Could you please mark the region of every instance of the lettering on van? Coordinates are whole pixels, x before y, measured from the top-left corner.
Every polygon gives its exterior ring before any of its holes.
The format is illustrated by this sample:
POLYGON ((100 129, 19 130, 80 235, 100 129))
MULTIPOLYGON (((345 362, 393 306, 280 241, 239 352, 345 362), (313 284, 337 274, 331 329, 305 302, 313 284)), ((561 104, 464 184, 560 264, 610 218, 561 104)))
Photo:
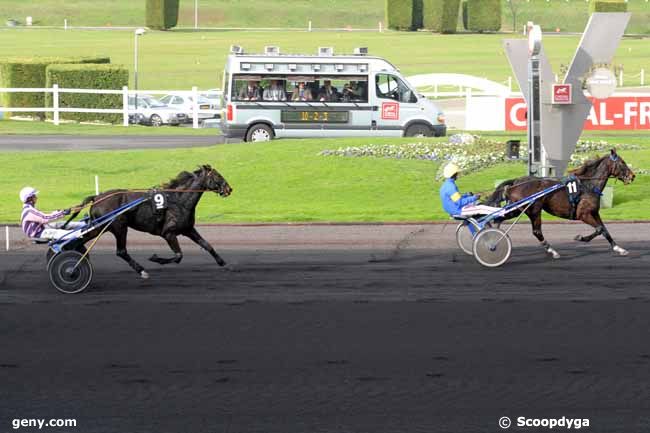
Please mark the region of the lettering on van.
POLYGON ((383 102, 381 110, 381 120, 399 120, 399 103, 395 102, 383 102))
POLYGON ((285 123, 347 123, 349 118, 349 112, 345 111, 333 111, 311 110, 282 110, 281 115, 281 121, 285 123))

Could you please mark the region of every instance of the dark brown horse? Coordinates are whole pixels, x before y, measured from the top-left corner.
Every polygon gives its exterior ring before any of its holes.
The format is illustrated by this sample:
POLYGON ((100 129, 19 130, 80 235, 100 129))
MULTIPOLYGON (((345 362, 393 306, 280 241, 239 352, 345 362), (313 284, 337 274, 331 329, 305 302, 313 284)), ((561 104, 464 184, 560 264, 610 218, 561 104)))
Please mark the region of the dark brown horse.
MULTIPOLYGON (((596 229, 592 234, 586 236, 576 235, 575 240, 588 242, 597 236, 602 234, 609 242, 613 250, 620 255, 628 255, 627 251, 615 243, 604 224, 599 214, 600 198, 609 178, 619 179, 628 185, 636 176, 614 149, 609 154, 587 162, 577 169, 570 171, 570 176, 564 179, 550 178, 526 177, 508 180, 500 184, 495 191, 487 200, 486 204, 494 206, 501 206, 503 201, 512 202, 522 199, 559 183, 565 183, 567 187, 562 188, 543 197, 532 204, 525 212, 532 224, 533 233, 543 246, 546 252, 556 258, 561 257, 549 244, 544 238, 542 231, 542 210, 560 218, 581 220, 596 229)), ((506 220, 519 216, 522 210, 516 210, 506 215, 506 220)))
MULTIPOLYGON (((153 254, 149 260, 160 264, 179 263, 183 256, 177 237, 182 235, 187 237, 209 252, 220 266, 224 266, 225 262, 205 239, 195 230, 195 209, 204 192, 212 191, 223 197, 230 196, 232 189, 224 178, 214 169, 208 165, 203 165, 192 173, 184 171, 167 183, 148 191, 112 190, 84 199, 80 207, 93 203, 90 209, 91 220, 106 214, 126 204, 143 197, 149 198, 133 210, 118 217, 105 229, 114 235, 116 240, 116 254, 128 263, 143 278, 148 278, 148 274, 143 267, 129 255, 126 247, 127 241, 128 227, 164 238, 174 253, 174 257, 164 259, 153 254)), ((100 234, 100 228, 84 235, 84 242, 88 242, 100 234)), ((78 212, 70 218, 75 217, 78 212)))

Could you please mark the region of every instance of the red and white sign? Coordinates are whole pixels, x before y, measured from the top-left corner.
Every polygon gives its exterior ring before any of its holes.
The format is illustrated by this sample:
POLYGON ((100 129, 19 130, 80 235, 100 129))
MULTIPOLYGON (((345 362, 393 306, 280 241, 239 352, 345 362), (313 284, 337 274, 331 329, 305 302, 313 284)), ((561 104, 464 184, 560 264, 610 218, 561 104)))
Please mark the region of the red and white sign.
MULTIPOLYGON (((650 130, 650 96, 621 96, 604 99, 589 98, 593 105, 584 125, 584 130, 650 130)), ((505 104, 506 130, 526 130, 526 115, 527 107, 523 98, 506 98, 505 104)))
POLYGON ((552 104, 572 104, 572 93, 571 84, 552 84, 552 104))
POLYGON ((381 110, 381 119, 386 120, 399 120, 399 103, 395 102, 383 102, 381 110))

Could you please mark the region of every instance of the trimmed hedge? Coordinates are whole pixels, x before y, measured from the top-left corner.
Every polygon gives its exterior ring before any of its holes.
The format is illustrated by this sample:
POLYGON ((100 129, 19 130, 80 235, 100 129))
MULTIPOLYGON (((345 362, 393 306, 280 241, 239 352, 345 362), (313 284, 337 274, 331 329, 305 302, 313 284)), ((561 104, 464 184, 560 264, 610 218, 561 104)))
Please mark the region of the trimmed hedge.
POLYGON ((460 0, 423 0, 423 5, 422 9, 423 13, 423 27, 426 29, 442 33, 455 33, 457 25, 460 0))
POLYGON ((176 26, 178 22, 179 8, 179 0, 146 0, 146 27, 157 30, 167 30, 176 26))
POLYGON ((411 30, 414 28, 413 24, 414 10, 413 0, 386 0, 386 19, 387 27, 396 30, 411 30))
POLYGON ((467 24, 468 30, 477 32, 490 31, 498 31, 501 27, 501 0, 467 0, 467 24))
POLYGON ((590 13, 599 12, 627 12, 627 4, 623 1, 612 1, 592 0, 590 3, 590 13))
MULTIPOLYGON (((56 83, 63 88, 111 89, 120 90, 128 84, 129 72, 125 67, 117 65, 73 64, 71 65, 51 65, 47 67, 46 74, 47 78, 46 83, 47 88, 56 83)), ((59 107, 90 108, 118 108, 122 106, 122 94, 95 94, 59 93, 59 107)), ((119 124, 122 120, 122 114, 84 113, 60 113, 60 119, 83 121, 101 121, 119 124)), ((52 94, 48 93, 46 97, 46 107, 53 107, 52 94)), ((48 117, 52 118, 52 113, 48 113, 48 117)))
MULTIPOLYGON (((40 58, 16 58, 0 59, 0 87, 13 88, 46 88, 46 69, 49 65, 56 64, 97 63, 110 63, 110 57, 42 57, 40 58)), ((45 93, 1 93, 0 98, 0 103, 6 107, 24 108, 35 107, 45 107, 45 93)), ((45 119, 45 113, 23 113, 45 119)), ((5 118, 11 117, 13 113, 5 112, 5 118)))

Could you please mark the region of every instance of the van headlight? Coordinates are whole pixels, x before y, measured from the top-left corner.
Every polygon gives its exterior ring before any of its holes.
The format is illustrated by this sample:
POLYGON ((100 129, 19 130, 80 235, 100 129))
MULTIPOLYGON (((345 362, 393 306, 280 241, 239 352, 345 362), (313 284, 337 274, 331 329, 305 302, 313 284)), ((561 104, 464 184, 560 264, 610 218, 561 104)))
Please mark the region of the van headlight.
POLYGON ((438 113, 437 120, 439 123, 444 124, 446 120, 446 119, 443 113, 438 113))

